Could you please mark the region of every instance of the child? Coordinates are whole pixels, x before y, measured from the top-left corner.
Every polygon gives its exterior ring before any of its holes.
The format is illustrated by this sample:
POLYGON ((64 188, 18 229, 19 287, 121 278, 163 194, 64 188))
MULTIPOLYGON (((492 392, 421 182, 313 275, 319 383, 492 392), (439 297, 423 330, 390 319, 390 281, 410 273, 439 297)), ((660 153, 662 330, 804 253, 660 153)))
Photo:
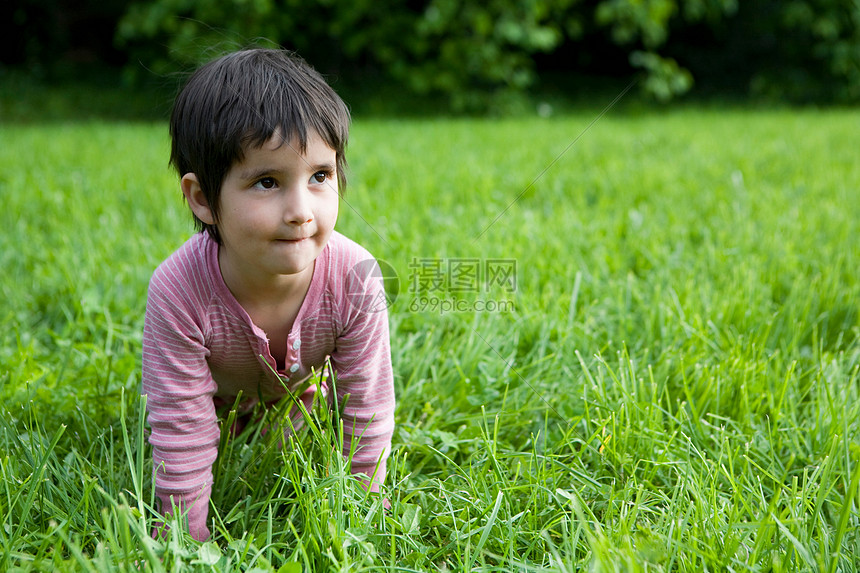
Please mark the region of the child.
POLYGON ((350 116, 344 103, 316 72, 296 56, 280 50, 255 49, 231 53, 199 68, 178 96, 170 119, 171 163, 179 173, 182 191, 199 231, 157 268, 149 285, 143 340, 142 375, 153 449, 155 491, 166 514, 175 506, 186 513, 191 536, 200 541, 209 538, 208 509, 220 431, 216 406, 230 404, 241 391, 243 412, 248 412, 258 401, 275 402, 330 359, 335 375, 337 396, 329 396, 327 384, 308 389, 300 398, 308 407, 317 391, 340 404, 349 395, 342 412, 345 456, 354 440, 359 442, 350 467, 357 474, 365 474, 372 491, 378 491, 384 479, 393 428, 394 394, 386 311, 360 303, 383 295, 381 281, 366 282, 350 269, 372 257, 365 249, 334 230, 340 194, 345 187, 345 154, 350 116))

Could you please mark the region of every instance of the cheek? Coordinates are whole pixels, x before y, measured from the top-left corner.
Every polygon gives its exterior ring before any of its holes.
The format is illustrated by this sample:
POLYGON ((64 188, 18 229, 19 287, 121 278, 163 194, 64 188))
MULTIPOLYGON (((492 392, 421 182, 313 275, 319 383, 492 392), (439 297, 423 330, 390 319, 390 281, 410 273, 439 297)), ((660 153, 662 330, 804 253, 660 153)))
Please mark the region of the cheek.
POLYGON ((338 216, 339 202, 336 195, 334 201, 328 198, 319 205, 319 217, 321 221, 325 221, 329 225, 333 226, 338 216))

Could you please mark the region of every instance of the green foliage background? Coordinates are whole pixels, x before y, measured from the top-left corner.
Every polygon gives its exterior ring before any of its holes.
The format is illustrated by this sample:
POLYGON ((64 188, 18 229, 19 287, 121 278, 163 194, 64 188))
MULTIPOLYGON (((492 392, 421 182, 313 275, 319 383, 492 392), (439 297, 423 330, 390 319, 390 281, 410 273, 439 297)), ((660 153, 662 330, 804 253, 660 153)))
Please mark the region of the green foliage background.
POLYGON ((260 37, 299 51, 326 67, 339 69, 366 65, 398 81, 415 93, 444 93, 456 109, 480 109, 491 99, 508 98, 536 84, 536 56, 543 54, 545 66, 569 72, 582 68, 583 57, 590 61, 590 73, 615 74, 638 70, 644 73, 643 89, 662 102, 691 90, 696 75, 715 80, 707 60, 720 59, 734 67, 730 74, 746 82, 750 90, 779 97, 852 100, 860 96, 860 5, 853 0, 794 0, 787 2, 720 0, 604 0, 596 3, 573 0, 493 0, 485 3, 438 0, 405 3, 396 0, 310 3, 287 0, 243 0, 188 2, 178 0, 132 3, 118 30, 118 39, 133 50, 143 42, 144 60, 168 70, 178 62, 192 65, 211 56, 210 46, 241 45, 260 37), (760 57, 768 62, 758 70, 754 67, 760 57))
POLYGON ((0 39, 0 70, 19 67, 48 79, 73 76, 79 63, 94 60, 125 66, 126 80, 138 86, 143 79, 168 78, 175 72, 186 72, 222 52, 251 44, 280 45, 297 51, 322 71, 361 86, 393 85, 405 95, 436 98, 454 110, 479 111, 511 109, 529 89, 558 85, 568 92, 581 91, 595 77, 623 78, 639 75, 642 91, 664 102, 699 87, 702 94, 732 94, 783 101, 852 102, 860 100, 860 3, 853 0, 492 0, 486 2, 447 0, 321 0, 313 3, 296 0, 117 0, 101 4, 92 0, 26 0, 0 8, 0 26, 11 27, 0 39))

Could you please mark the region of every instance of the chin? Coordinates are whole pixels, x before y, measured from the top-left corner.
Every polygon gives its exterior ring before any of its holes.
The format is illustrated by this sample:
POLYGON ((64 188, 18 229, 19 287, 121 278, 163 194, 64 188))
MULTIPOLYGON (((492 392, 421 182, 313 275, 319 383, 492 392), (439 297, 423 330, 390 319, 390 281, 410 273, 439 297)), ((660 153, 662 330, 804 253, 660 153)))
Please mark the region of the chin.
POLYGON ((312 268, 316 257, 309 257, 311 256, 297 260, 283 261, 279 266, 279 270, 280 274, 289 275, 293 275, 298 274, 306 270, 310 267, 312 268))

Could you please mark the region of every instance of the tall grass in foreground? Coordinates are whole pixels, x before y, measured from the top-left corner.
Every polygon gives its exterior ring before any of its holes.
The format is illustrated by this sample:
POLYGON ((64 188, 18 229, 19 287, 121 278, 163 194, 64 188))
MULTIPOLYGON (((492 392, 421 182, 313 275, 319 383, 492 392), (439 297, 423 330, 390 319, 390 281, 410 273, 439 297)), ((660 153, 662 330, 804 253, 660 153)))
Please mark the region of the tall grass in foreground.
POLYGON ((167 165, 166 126, 91 123, 7 127, 0 136, 0 399, 0 570, 330 570, 639 571, 850 571, 860 569, 858 414, 860 410, 860 246, 860 144, 860 115, 852 111, 687 111, 606 116, 563 156, 558 156, 594 117, 586 113, 554 120, 356 122, 350 151, 351 179, 337 227, 396 268, 402 289, 391 310, 393 355, 398 393, 397 427, 387 483, 388 510, 349 476, 348 464, 336 454, 338 427, 320 406, 294 441, 284 443, 258 430, 285 413, 277 408, 240 437, 222 442, 212 508, 214 538, 203 545, 184 537, 176 523, 164 539, 152 539, 151 465, 138 393, 140 337, 146 283, 153 268, 190 234, 190 223, 167 165), (436 312, 421 303, 428 293, 413 288, 416 259, 516 259, 516 292, 489 290, 456 297, 514 301, 509 312, 436 312))

